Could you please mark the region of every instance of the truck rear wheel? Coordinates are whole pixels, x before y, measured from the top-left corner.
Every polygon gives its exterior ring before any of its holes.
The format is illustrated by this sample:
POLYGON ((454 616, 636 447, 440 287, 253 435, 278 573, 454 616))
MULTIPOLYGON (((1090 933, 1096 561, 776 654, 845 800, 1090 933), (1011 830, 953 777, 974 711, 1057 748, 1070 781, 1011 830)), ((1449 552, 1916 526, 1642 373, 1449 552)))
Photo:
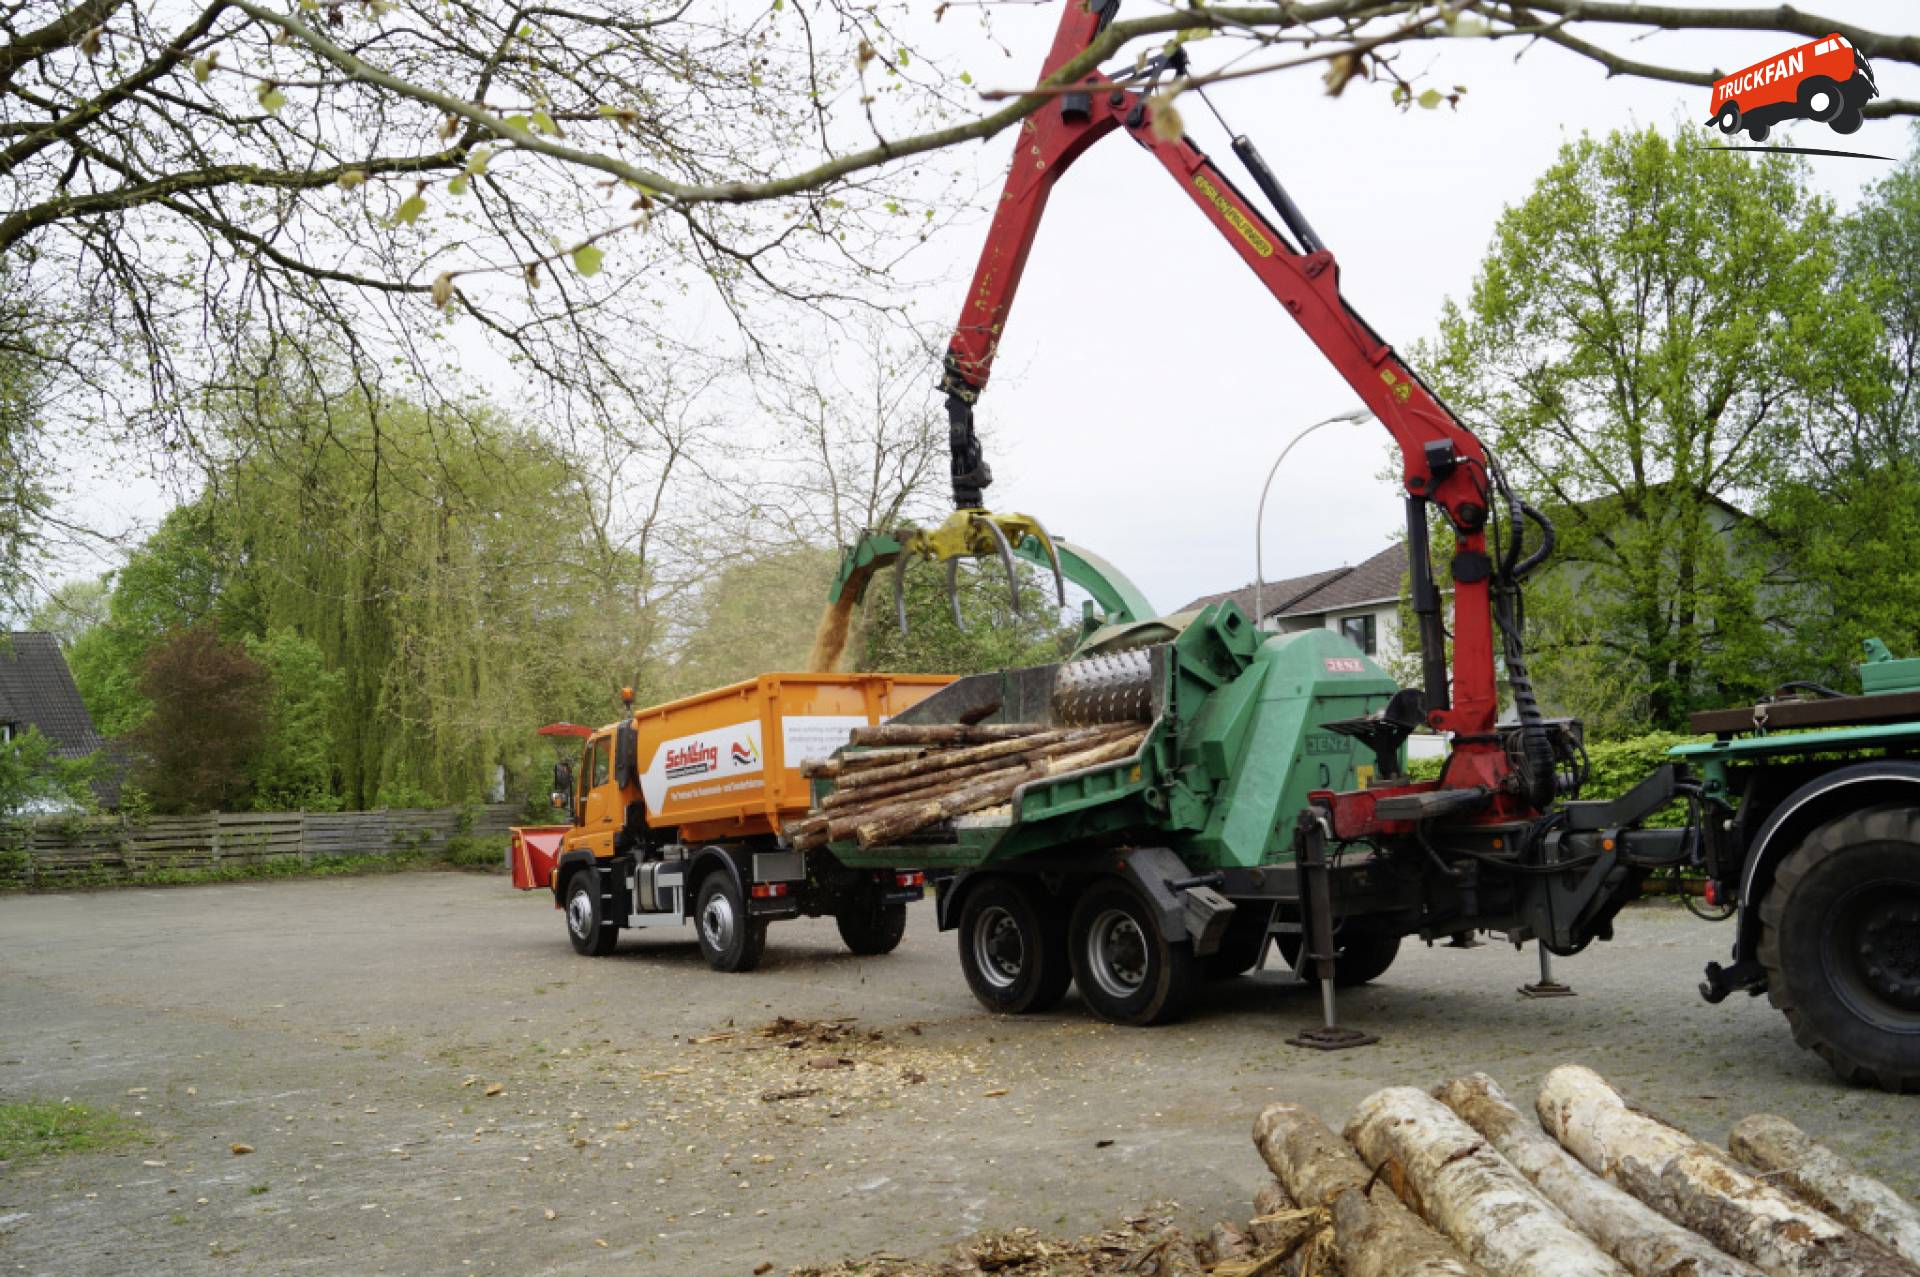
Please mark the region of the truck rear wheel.
POLYGON ((903 938, 907 920, 907 909, 904 903, 855 905, 835 915, 839 933, 850 952, 863 956, 878 956, 893 952, 903 938))
POLYGON ((564 895, 564 909, 570 942, 577 953, 588 956, 604 956, 612 952, 617 942, 618 929, 606 915, 605 903, 602 896, 599 870, 593 867, 584 867, 574 871, 568 878, 564 895))
POLYGON ((1090 887, 1077 904, 1069 928, 1069 948, 1075 980, 1091 1011, 1110 1023, 1140 1026, 1162 1023, 1178 1018, 1188 1009, 1201 978, 1201 964, 1188 940, 1170 940, 1163 931, 1156 911, 1132 889, 1114 881, 1090 887))
POLYGON ((1920 1091, 1920 807, 1888 806, 1869 808, 1835 820, 1812 832, 1782 863, 1760 906, 1762 932, 1758 955, 1767 972, 1770 1001, 1785 1014, 1797 1043, 1818 1053, 1844 1081, 1895 1091, 1920 1091))
POLYGON ((714 971, 732 973, 751 971, 759 962, 764 952, 767 923, 750 917, 746 902, 728 874, 721 868, 705 875, 700 884, 694 919, 702 955, 714 971))
POLYGON ((998 877, 973 887, 962 905, 958 934, 960 959, 965 978, 976 999, 989 1010, 1005 1014, 1041 1013, 1057 1005, 1072 981, 1064 919, 1055 902, 1017 880, 998 877))

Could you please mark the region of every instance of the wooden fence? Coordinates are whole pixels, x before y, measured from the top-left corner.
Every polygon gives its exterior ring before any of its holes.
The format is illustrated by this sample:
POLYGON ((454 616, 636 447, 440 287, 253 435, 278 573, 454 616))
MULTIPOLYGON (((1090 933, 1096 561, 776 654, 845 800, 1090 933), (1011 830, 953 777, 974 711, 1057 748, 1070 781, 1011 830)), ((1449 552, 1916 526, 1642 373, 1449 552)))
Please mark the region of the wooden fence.
POLYGON ((221 813, 174 817, 151 817, 134 824, 123 817, 51 818, 0 822, 0 887, 57 886, 63 881, 97 882, 132 879, 155 870, 198 869, 284 858, 308 860, 321 856, 376 855, 440 850, 458 834, 499 840, 504 863, 506 830, 521 819, 518 804, 496 804, 462 809, 412 809, 326 813, 289 812, 221 813))

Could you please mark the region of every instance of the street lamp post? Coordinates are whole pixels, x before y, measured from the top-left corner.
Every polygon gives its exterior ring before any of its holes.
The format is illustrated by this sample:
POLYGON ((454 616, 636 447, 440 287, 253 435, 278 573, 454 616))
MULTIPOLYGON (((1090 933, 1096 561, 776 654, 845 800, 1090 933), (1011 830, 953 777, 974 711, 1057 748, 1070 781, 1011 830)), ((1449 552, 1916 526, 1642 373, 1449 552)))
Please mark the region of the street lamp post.
POLYGON ((1336 424, 1358 424, 1372 418, 1372 413, 1364 408, 1356 408, 1320 421, 1301 430, 1286 445, 1274 462, 1263 485, 1256 518, 1256 580, 1254 584, 1254 622, 1258 631, 1264 622, 1263 608, 1264 565, 1263 560, 1263 532, 1264 510, 1273 480, 1287 457, 1301 441, 1321 428, 1336 424))

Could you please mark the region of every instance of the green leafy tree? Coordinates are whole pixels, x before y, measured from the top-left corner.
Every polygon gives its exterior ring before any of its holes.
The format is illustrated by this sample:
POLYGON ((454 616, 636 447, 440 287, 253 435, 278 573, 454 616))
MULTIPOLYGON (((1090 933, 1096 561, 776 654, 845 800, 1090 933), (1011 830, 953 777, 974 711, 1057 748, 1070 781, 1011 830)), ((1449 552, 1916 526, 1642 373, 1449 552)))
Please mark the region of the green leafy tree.
POLYGON ((94 785, 107 775, 107 761, 98 753, 75 758, 61 757, 56 744, 31 725, 0 744, 0 816, 14 816, 44 808, 91 808, 95 803, 94 785))
POLYGON ((1808 190, 1803 166, 1785 155, 1751 159, 1688 144, 1644 128, 1570 142, 1524 202, 1504 213, 1465 308, 1448 305, 1427 363, 1462 415, 1479 426, 1518 487, 1554 516, 1562 534, 1558 566, 1529 593, 1536 675, 1551 700, 1624 731, 1637 723, 1680 727, 1690 707, 1752 695, 1781 678, 1785 627, 1804 600, 1780 551, 1740 512, 1778 484, 1805 422, 1833 402, 1869 396, 1880 325, 1854 290, 1837 286, 1837 220, 1830 206, 1808 190))
POLYGON ((67 649, 67 658, 79 690, 98 729, 109 737, 131 733, 145 718, 151 707, 139 688, 143 663, 150 649, 174 631, 206 624, 219 625, 233 609, 228 599, 243 592, 230 589, 233 575, 230 555, 222 540, 215 501, 206 497, 172 510, 118 571, 102 579, 110 590, 103 620, 77 634, 67 649))
POLYGON ((42 603, 34 609, 27 622, 27 629, 54 634, 63 650, 69 650, 80 637, 107 621, 111 592, 109 580, 105 577, 76 579, 64 582, 53 589, 42 603))
POLYGON ((1901 167, 1868 188, 1859 206, 1842 226, 1842 283, 1863 293, 1883 324, 1885 337, 1870 366, 1874 379, 1863 390, 1810 418, 1791 478, 1769 496, 1767 522, 1791 549, 1811 599, 1794 628, 1802 674, 1849 686, 1862 639, 1879 636, 1900 653, 1920 653, 1920 516, 1920 134, 1901 167))
POLYGON ((244 649, 266 672, 270 689, 269 728, 249 766, 251 806, 260 810, 333 810, 341 806, 334 782, 335 727, 344 679, 339 671, 328 668, 319 645, 290 629, 274 628, 264 638, 246 637, 244 649))

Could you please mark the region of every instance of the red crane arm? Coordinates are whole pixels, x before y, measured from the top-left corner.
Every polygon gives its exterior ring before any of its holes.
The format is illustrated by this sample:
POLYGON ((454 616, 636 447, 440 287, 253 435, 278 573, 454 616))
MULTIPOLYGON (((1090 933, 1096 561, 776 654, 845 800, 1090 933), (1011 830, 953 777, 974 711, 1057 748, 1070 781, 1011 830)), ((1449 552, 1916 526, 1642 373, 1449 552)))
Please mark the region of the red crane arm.
MULTIPOLYGON (((1022 123, 1009 174, 947 358, 945 386, 954 433, 956 502, 963 507, 980 505, 979 488, 990 482, 972 439, 972 403, 987 383, 998 344, 1052 187, 1068 166, 1101 137, 1122 130, 1155 156, 1398 442, 1410 506, 1430 501, 1441 508, 1457 533, 1450 698, 1444 675, 1429 678, 1430 726, 1469 738, 1491 736, 1498 712, 1491 596, 1492 572, 1485 545, 1491 484, 1485 449, 1341 296, 1336 259, 1326 249, 1297 247, 1187 138, 1156 138, 1144 93, 1096 74, 1088 77, 1086 93, 1065 95, 1022 123), (973 455, 962 456, 962 436, 973 455)), ((1086 47, 1117 8, 1117 0, 1096 9, 1070 0, 1042 72, 1042 82, 1086 47)), ((1428 661, 1440 661, 1437 617, 1425 635, 1428 661)), ((1457 785, 1499 779, 1488 775, 1449 777, 1457 785)), ((1504 770, 1489 756, 1487 769, 1504 770)))

